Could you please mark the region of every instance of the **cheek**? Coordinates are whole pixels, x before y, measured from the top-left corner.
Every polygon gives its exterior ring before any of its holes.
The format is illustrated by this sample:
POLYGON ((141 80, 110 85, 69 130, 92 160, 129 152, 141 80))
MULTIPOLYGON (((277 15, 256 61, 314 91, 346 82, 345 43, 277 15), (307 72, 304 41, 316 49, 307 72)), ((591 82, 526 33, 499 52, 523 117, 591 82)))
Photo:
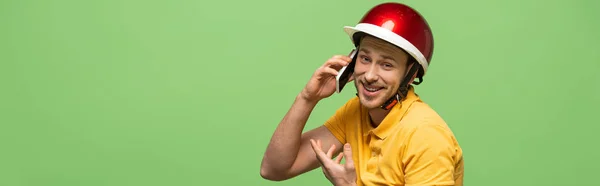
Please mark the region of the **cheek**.
POLYGON ((384 79, 385 84, 390 87, 396 88, 399 87, 399 84, 402 77, 400 77, 395 73, 391 72, 380 75, 383 81, 384 79))
POLYGON ((366 66, 357 62, 355 65, 354 70, 354 74, 359 75, 364 74, 366 72, 367 68, 365 67, 366 66))
POLYGON ((356 80, 362 78, 362 76, 364 76, 366 72, 364 69, 359 68, 355 68, 353 74, 353 75, 355 79, 356 80))

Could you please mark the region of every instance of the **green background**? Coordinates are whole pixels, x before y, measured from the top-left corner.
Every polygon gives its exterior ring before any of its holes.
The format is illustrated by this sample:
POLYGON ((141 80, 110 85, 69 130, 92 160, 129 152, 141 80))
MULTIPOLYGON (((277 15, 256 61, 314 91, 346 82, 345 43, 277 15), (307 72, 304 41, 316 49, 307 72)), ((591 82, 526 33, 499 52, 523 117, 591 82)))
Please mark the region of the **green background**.
MULTIPOLYGON (((369 8, 384 1, 317 1, 206 1, 176 0, 163 1, 117 0, 91 1, 59 0, 51 1, 3 0, 0 6, 0 186, 20 186, 243 185, 330 185, 319 169, 281 183, 266 181, 259 176, 261 158, 274 129, 316 68, 334 54, 348 54, 352 45, 341 27, 355 24, 369 8)), ((598 105, 600 101, 600 51, 599 1, 526 0, 481 1, 473 0, 407 1, 402 1, 418 9, 429 22, 435 37, 435 50, 432 64, 423 84, 417 86, 417 93, 444 117, 453 130, 464 150, 466 166, 465 185, 597 185, 600 152, 598 148, 598 105)), ((306 127, 310 129, 318 126, 348 99, 354 96, 354 90, 349 90, 322 101, 315 110, 306 127)))

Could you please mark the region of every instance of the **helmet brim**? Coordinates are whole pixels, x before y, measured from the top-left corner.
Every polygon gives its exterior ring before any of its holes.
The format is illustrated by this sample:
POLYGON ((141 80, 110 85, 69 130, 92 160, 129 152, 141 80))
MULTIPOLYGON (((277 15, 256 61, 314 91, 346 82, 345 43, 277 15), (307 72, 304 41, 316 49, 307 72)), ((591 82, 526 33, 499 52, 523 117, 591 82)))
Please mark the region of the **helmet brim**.
POLYGON ((383 40, 388 42, 396 46, 397 46, 405 51, 415 59, 422 67, 424 73, 426 72, 428 67, 428 63, 426 59, 422 53, 412 44, 404 38, 384 28, 374 25, 366 23, 358 23, 355 27, 347 26, 344 27, 344 31, 349 35, 352 41, 356 45, 360 44, 354 39, 354 35, 361 32, 383 40))

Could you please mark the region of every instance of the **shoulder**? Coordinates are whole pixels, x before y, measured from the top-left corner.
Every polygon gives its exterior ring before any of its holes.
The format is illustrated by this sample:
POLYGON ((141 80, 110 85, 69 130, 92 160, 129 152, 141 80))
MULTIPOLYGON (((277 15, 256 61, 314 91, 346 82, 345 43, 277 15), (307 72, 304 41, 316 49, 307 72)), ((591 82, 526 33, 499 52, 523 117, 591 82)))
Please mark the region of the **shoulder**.
POLYGON ((456 138, 451 130, 442 117, 426 104, 422 102, 417 102, 412 105, 412 109, 405 115, 406 119, 402 121, 402 133, 397 136, 402 136, 402 146, 399 160, 405 171, 406 178, 406 183, 426 183, 436 185, 444 185, 457 182, 461 183, 463 171, 463 155, 462 150, 456 138))
POLYGON ((346 103, 338 108, 335 112, 329 119, 325 121, 324 126, 328 128, 331 133, 341 142, 344 143, 347 141, 346 136, 347 138, 347 133, 351 132, 356 129, 352 127, 346 127, 349 125, 349 121, 360 121, 361 114, 361 106, 359 101, 357 97, 349 98, 346 103))
POLYGON ((454 147, 458 147, 458 143, 454 134, 444 119, 433 109, 427 104, 421 101, 417 101, 412 104, 410 108, 402 119, 399 124, 401 131, 399 135, 404 136, 404 140, 406 140, 406 145, 427 143, 427 146, 441 148, 454 147))
POLYGON ((423 128, 440 127, 447 128, 448 126, 445 120, 432 108, 426 103, 422 101, 417 101, 411 104, 405 115, 400 122, 401 126, 408 128, 416 129, 423 128))
POLYGON ((356 96, 353 97, 349 99, 348 100, 345 105, 345 107, 354 109, 359 109, 361 106, 359 98, 356 96))
POLYGON ((462 160, 462 149, 455 135, 446 123, 438 116, 434 114, 431 114, 424 117, 415 118, 412 123, 407 123, 402 127, 401 132, 397 134, 401 136, 402 142, 400 142, 402 145, 404 160, 403 158, 404 163, 409 163, 412 159, 416 161, 430 161, 439 160, 443 159, 452 162, 446 166, 449 167, 454 166, 462 160), (415 160, 414 158, 421 159, 419 160, 415 160))
POLYGON ((462 174, 462 165, 463 153, 458 141, 450 128, 444 119, 432 108, 424 102, 419 100, 413 103, 399 123, 399 129, 395 137, 399 140, 401 155, 401 162, 407 171, 411 172, 413 181, 420 179, 425 179, 435 175, 440 179, 451 172, 457 171, 456 174, 462 174))
POLYGON ((360 116, 361 111, 362 107, 358 98, 357 97, 353 97, 349 99, 342 105, 343 106, 338 107, 336 111, 334 113, 326 123, 328 125, 336 124, 337 125, 343 125, 345 120, 352 119, 356 119, 357 116, 360 116))
POLYGON ((336 114, 340 115, 341 114, 355 114, 355 113, 360 111, 361 110, 361 106, 358 96, 357 98, 356 96, 349 99, 340 107, 338 109, 336 113, 336 114))

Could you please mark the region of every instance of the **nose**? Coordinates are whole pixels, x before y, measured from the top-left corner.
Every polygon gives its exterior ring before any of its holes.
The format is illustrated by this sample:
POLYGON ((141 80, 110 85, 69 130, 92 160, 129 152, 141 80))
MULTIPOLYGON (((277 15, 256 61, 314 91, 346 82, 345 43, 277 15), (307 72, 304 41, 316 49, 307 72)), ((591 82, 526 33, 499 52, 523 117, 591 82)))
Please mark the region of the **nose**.
POLYGON ((370 66, 365 73, 365 79, 368 83, 372 83, 377 81, 378 79, 377 70, 378 69, 372 66, 370 66))

